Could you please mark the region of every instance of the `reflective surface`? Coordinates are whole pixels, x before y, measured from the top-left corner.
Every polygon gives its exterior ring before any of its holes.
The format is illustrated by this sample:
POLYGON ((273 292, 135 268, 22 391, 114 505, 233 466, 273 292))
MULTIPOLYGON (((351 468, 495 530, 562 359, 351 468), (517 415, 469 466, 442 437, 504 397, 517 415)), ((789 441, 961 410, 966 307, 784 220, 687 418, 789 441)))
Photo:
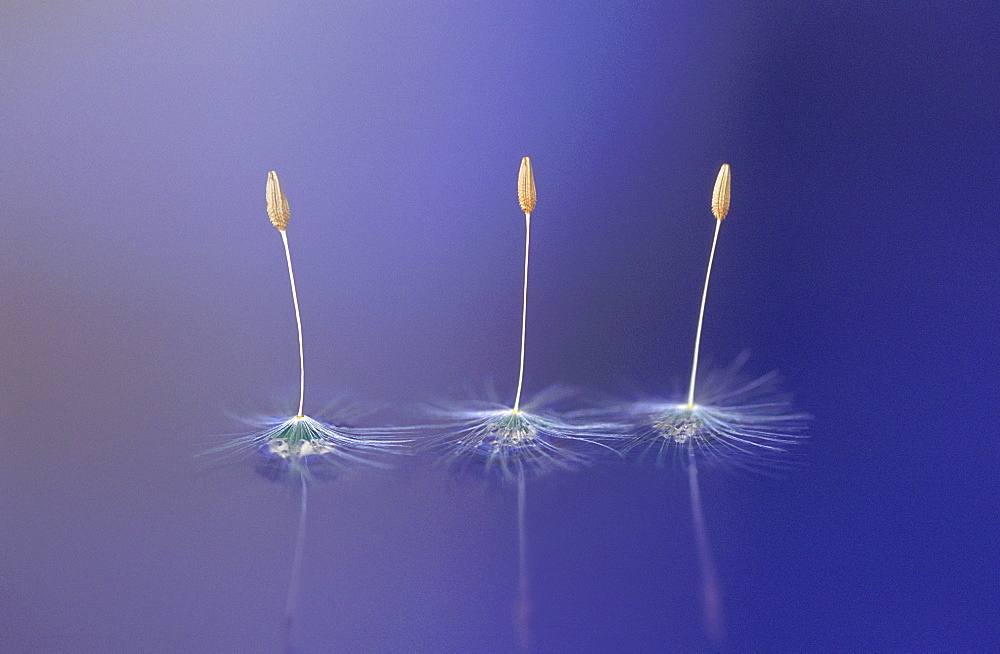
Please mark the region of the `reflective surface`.
MULTIPOLYGON (((489 9, 464 3, 341 3, 168 6, 34 2, 3 10, 0 22, 0 203, 5 231, 0 243, 0 581, 0 649, 11 651, 271 651, 275 646, 293 553, 297 495, 255 473, 251 459, 217 467, 194 457, 244 427, 230 415, 280 414, 297 392, 297 343, 282 246, 263 209, 266 171, 278 170, 286 194, 305 340, 307 414, 343 392, 389 406, 378 418, 387 425, 421 420, 406 408, 494 380, 503 400, 512 402, 517 379, 524 219, 515 197, 519 158, 530 155, 536 180, 525 378, 526 398, 557 381, 602 393, 662 396, 685 384, 712 228, 711 191, 720 164, 732 165, 732 203, 717 250, 702 346, 705 371, 750 350, 749 373, 779 369, 798 409, 814 414, 801 468, 775 479, 722 469, 703 469, 700 483, 734 650, 975 649, 996 640, 996 560, 986 544, 995 527, 996 192, 996 10, 859 3, 738 3, 726 11, 699 2, 687 9, 547 3, 489 9)), ((302 651, 513 651, 518 539, 515 489, 463 480, 417 461, 398 471, 362 470, 311 490, 297 641, 302 651)), ((526 489, 536 646, 539 651, 650 651, 703 648, 695 548, 684 471, 623 463, 541 480, 526 489)))

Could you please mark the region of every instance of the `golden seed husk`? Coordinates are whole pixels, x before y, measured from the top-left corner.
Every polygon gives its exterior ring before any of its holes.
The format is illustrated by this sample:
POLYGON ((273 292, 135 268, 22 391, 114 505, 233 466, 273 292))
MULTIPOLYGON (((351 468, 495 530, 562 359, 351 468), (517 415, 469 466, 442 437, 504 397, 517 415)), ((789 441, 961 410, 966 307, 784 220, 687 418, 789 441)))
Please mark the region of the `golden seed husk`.
POLYGON ((719 221, 723 220, 728 212, 730 204, 730 168, 728 164, 723 164, 719 172, 714 188, 712 200, 712 212, 719 221))
POLYGON ((284 232, 287 228, 290 216, 288 201, 281 190, 279 181, 275 171, 269 171, 266 189, 267 212, 271 223, 280 231, 284 232))
POLYGON ((536 192, 533 172, 529 157, 523 157, 520 168, 518 179, 518 198, 521 208, 525 213, 530 214, 534 209, 536 205, 536 192))

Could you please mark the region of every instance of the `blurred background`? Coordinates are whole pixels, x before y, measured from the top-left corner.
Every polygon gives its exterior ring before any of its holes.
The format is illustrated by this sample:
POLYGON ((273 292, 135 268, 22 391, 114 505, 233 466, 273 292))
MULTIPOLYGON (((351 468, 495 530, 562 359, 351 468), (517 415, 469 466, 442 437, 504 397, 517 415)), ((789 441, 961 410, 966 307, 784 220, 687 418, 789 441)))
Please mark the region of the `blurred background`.
MULTIPOLYGON (((709 202, 718 167, 732 165, 732 207, 721 233, 701 348, 707 365, 725 366, 747 348, 749 374, 779 370, 799 409, 814 414, 800 469, 773 479, 720 468, 702 474, 704 502, 726 604, 729 650, 985 650, 998 647, 997 302, 998 9, 990 3, 778 1, 733 3, 217 2, 21 2, 0 8, 0 440, 0 649, 7 651, 269 651, 274 648, 292 557, 297 495, 256 475, 246 459, 216 467, 194 456, 244 428, 231 414, 278 412, 297 384, 295 329, 280 238, 263 212, 266 171, 278 170, 292 210, 289 232, 305 329, 307 413, 344 391, 395 410, 492 380, 511 401, 516 385, 524 222, 514 193, 519 160, 532 156, 539 198, 533 221, 525 393, 560 381, 595 393, 667 395, 687 374, 713 223, 709 202)), ((515 650, 516 498, 509 488, 453 479, 438 467, 415 465, 388 472, 363 470, 312 491, 296 639, 301 651, 490 652, 515 650)), ((536 649, 547 652, 696 650, 710 647, 701 625, 696 558, 684 474, 626 462, 540 480, 527 491, 536 649)))

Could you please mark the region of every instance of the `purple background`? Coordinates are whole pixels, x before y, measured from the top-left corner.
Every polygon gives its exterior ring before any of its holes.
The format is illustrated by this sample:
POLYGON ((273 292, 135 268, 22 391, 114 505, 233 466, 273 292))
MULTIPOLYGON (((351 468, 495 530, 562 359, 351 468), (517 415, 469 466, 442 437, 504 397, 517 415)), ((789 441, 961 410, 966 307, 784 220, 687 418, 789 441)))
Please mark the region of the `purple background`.
MULTIPOLYGON (((720 163, 733 165, 733 203, 720 240, 702 352, 722 365, 749 347, 752 373, 780 369, 800 408, 814 414, 804 468, 776 480, 728 470, 703 474, 704 498, 735 650, 984 649, 997 646, 997 308, 998 11, 991 3, 777 2, 665 6, 655 3, 219 3, 23 2, 0 9, 0 416, 0 649, 7 651, 267 651, 273 648, 290 565, 297 498, 239 463, 215 469, 193 456, 237 428, 227 410, 274 411, 296 382, 294 326, 279 238, 263 214, 265 173, 277 169, 292 209, 290 237, 306 330, 307 412, 342 390, 400 407, 491 378, 511 397, 516 383, 523 220, 514 193, 519 157, 532 156, 540 198, 533 223, 526 393, 559 381, 610 393, 632 386, 663 393, 686 374, 712 225, 708 199, 720 163)), ((511 610, 516 583, 515 500, 511 491, 455 482, 441 469, 359 473, 312 492, 298 640, 304 651, 510 651, 516 645, 511 610)), ((542 481, 529 489, 529 532, 537 644, 540 651, 653 651, 702 648, 695 556, 683 474, 624 464, 542 481)))

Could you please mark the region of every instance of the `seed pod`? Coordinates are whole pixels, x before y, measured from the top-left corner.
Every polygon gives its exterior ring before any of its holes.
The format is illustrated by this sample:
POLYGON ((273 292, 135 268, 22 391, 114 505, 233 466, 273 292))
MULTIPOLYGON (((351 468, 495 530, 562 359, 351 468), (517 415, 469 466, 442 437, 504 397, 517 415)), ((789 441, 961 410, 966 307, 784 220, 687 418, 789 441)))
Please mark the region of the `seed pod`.
POLYGON ((288 201, 281 190, 279 181, 275 171, 269 171, 266 189, 267 212, 271 223, 280 231, 284 232, 287 228, 290 216, 288 201))
POLYGON ((518 178, 518 198, 521 208, 526 214, 530 214, 534 209, 536 205, 536 193, 532 167, 528 157, 523 157, 518 178))
POLYGON ((719 172, 714 188, 712 200, 712 211, 716 218, 720 221, 724 219, 729 209, 730 201, 730 168, 728 164, 723 164, 719 172))

